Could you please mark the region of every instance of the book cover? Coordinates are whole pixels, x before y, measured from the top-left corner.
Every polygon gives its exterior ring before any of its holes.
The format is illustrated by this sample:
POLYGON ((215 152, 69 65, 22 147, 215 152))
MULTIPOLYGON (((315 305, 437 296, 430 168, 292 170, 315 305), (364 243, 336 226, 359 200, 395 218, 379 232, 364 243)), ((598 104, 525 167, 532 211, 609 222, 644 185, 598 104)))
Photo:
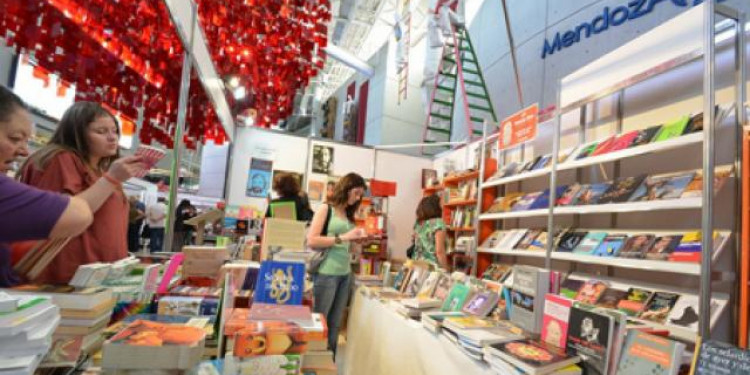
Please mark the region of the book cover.
POLYGON ((234 336, 234 344, 233 355, 240 358, 264 355, 295 354, 304 354, 307 350, 307 344, 309 340, 306 331, 296 324, 284 321, 266 321, 262 322, 252 321, 248 321, 244 328, 237 332, 234 336))
POLYGON ((552 160, 552 156, 551 154, 547 154, 540 157, 538 161, 532 166, 531 170, 536 170, 545 168, 550 165, 550 163, 552 160))
POLYGON ((583 159, 589 156, 596 148, 598 144, 597 142, 593 142, 593 143, 583 146, 582 147, 578 153, 575 158, 575 160, 578 160, 583 159))
POLYGON ((264 321, 284 320, 293 321, 299 324, 312 321, 312 314, 309 306, 305 305, 286 305, 270 304, 254 302, 251 307, 249 313, 249 320, 264 321))
POLYGON ((286 354, 284 355, 273 355, 242 358, 231 356, 227 356, 224 362, 223 375, 247 375, 251 374, 288 375, 299 375, 301 372, 302 360, 302 356, 297 354, 286 354))
POLYGON ((539 235, 534 238, 527 248, 527 250, 538 251, 545 251, 547 247, 547 243, 549 236, 546 231, 542 230, 539 235))
MULTIPOLYGON (((699 306, 699 299, 697 295, 681 295, 673 307, 667 318, 667 324, 673 326, 689 329, 695 332, 698 332, 699 306)), ((727 301, 723 299, 712 299, 710 308, 711 314, 708 325, 713 326, 721 314, 722 310, 726 306, 727 301)))
POLYGON ((422 284, 422 285, 417 295, 418 298, 432 298, 436 288, 441 275, 440 272, 435 271, 429 273, 429 274, 422 284))
POLYGON ((652 246, 646 251, 645 256, 646 259, 661 260, 667 260, 669 256, 679 244, 682 238, 682 235, 670 235, 664 236, 656 237, 654 241, 652 246))
POLYGON ((498 170, 498 171, 495 175, 499 178, 503 178, 511 176, 517 173, 518 167, 519 169, 519 164, 516 162, 510 162, 498 170))
POLYGON ((258 277, 256 289, 254 295, 254 302, 297 305, 301 304, 304 290, 305 272, 305 267, 304 263, 277 261, 262 261, 258 277))
POLYGON ((519 368, 527 374, 548 374, 558 369, 564 368, 579 361, 578 357, 569 355, 562 349, 541 341, 524 339, 515 341, 491 345, 491 351, 510 364, 519 368))
POLYGON ((447 298, 451 290, 452 282, 451 278, 445 274, 441 274, 437 283, 433 294, 433 298, 444 300, 447 298))
POLYGON ((592 253, 596 256, 610 257, 614 257, 618 256, 620 250, 625 243, 627 239, 627 235, 621 234, 608 234, 592 253))
POLYGON ((576 183, 567 187, 563 193, 559 195, 556 201, 556 206, 567 206, 573 204, 573 203, 583 187, 583 185, 576 183))
POLYGON ((410 269, 410 268, 405 267, 401 267, 397 272, 393 279, 393 288, 399 291, 402 291, 403 287, 408 279, 408 275, 411 270, 410 269))
MULTIPOLYGON (((510 317, 512 322, 525 330, 534 331, 536 319, 536 300, 534 296, 527 294, 515 289, 510 289, 510 295, 512 307, 510 310, 510 317)), ((541 315, 541 311, 537 312, 541 315)))
POLYGON ((609 183, 598 183, 596 184, 586 185, 579 193, 574 202, 573 205, 587 205, 599 203, 598 202, 600 198, 609 188, 611 184, 609 183))
POLYGON ((634 130, 621 135, 617 138, 611 148, 611 152, 622 150, 630 147, 635 140, 639 134, 639 130, 634 130))
POLYGON ((493 263, 486 269, 482 275, 483 280, 489 280, 502 283, 512 270, 511 266, 497 263, 493 263))
POLYGON ((668 199, 679 198, 684 190, 693 178, 695 172, 682 173, 676 173, 656 175, 645 178, 641 184, 633 193, 628 200, 630 202, 645 201, 661 199, 668 199))
POLYGON ((619 257, 630 258, 643 258, 646 252, 651 246, 655 238, 655 236, 651 234, 637 234, 630 237, 625 243, 621 249, 618 255, 619 257))
MULTIPOLYGON (((532 204, 528 209, 540 209, 549 208, 550 200, 550 189, 546 189, 532 204)), ((566 185, 556 187, 556 197, 560 197, 567 189, 566 185)))
POLYGON ((571 299, 548 293, 545 297, 544 312, 541 336, 542 341, 543 341, 561 348, 565 348, 565 344, 567 340, 568 324, 571 310, 573 303, 571 299))
POLYGON ((432 187, 438 184, 438 177, 437 170, 431 169, 422 169, 422 188, 424 189, 425 188, 432 187))
POLYGON ((510 293, 511 308, 509 309, 511 321, 520 327, 530 332, 539 334, 541 330, 543 314, 544 296, 549 292, 550 281, 549 271, 529 266, 524 266, 516 265, 513 269, 513 280, 509 295, 510 293))
POLYGON ((626 299, 628 295, 627 291, 618 290, 613 288, 609 288, 604 291, 596 302, 596 306, 609 309, 616 309, 620 301, 626 299))
POLYGON ((641 184, 646 177, 645 173, 635 177, 628 177, 617 179, 612 185, 600 198, 598 204, 617 203, 627 202, 630 197, 641 184))
POLYGON ((679 294, 667 292, 655 292, 644 309, 639 316, 640 319, 661 323, 665 323, 667 317, 680 296, 679 294))
POLYGON ((654 137, 661 129, 662 125, 657 125, 645 129, 639 130, 637 135, 633 141, 630 147, 635 147, 647 144, 651 142, 654 137))
POLYGON ((592 279, 585 282, 579 291, 575 298, 576 301, 581 302, 592 305, 594 305, 602 294, 607 288, 607 286, 604 282, 597 280, 592 279))
POLYGON ((523 237, 516 243, 514 248, 522 250, 528 249, 531 244, 543 231, 542 229, 529 229, 523 237))
POLYGON ((109 340, 110 344, 120 344, 136 346, 166 346, 170 345, 183 346, 193 346, 201 344, 205 337, 205 331, 200 328, 187 326, 182 324, 175 324, 161 323, 144 320, 136 320, 131 323, 109 340))
POLYGON ((560 295, 570 299, 575 299, 579 292, 582 288, 584 284, 584 281, 575 279, 567 278, 562 284, 560 288, 560 295))
POLYGON ((500 297, 498 293, 491 291, 483 291, 475 294, 466 302, 462 309, 464 313, 482 317, 486 317, 497 304, 500 297))
POLYGON ((513 206, 511 210, 515 212, 528 210, 537 199, 541 196, 542 192, 537 192, 531 193, 525 195, 513 206))
POLYGON ((589 156, 595 156, 605 154, 612 151, 616 141, 616 136, 611 136, 606 139, 598 144, 596 148, 593 150, 589 156))
MULTIPOLYGON (((695 171, 695 175, 692 181, 686 186, 681 195, 681 198, 687 198, 702 197, 703 171, 699 169, 695 171)), ((714 194, 717 194, 722 188, 733 173, 733 166, 721 166, 715 168, 714 175, 714 194)))
POLYGON ((578 308, 574 306, 571 310, 569 324, 568 339, 566 343, 566 349, 571 355, 579 355, 586 375, 605 375, 609 367, 611 346, 612 342, 614 327, 614 318, 608 315, 601 314, 596 312, 578 308))
POLYGON ((534 166, 542 159, 542 156, 537 156, 535 157, 525 165, 523 170, 520 172, 528 172, 532 170, 533 170, 534 166))
POLYGON ((653 142, 659 142, 664 141, 681 136, 685 130, 691 117, 686 115, 679 118, 668 123, 664 124, 659 132, 654 138, 653 142))
POLYGON ((74 367, 82 353, 83 342, 84 336, 65 336, 55 335, 52 339, 52 343, 49 350, 46 354, 39 367, 43 368, 74 367))
POLYGON ((510 234, 504 238, 502 242, 498 246, 499 249, 516 249, 521 240, 524 238, 529 231, 528 229, 520 229, 516 230, 512 230, 510 234))
POLYGON ((654 375, 668 375, 677 374, 679 368, 682 363, 681 358, 686 345, 663 337, 661 337, 642 332, 638 330, 630 330, 627 334, 621 358, 617 368, 617 375, 641 375, 645 374, 654 375))
POLYGON ((513 210, 513 209, 518 203, 526 194, 519 192, 515 192, 513 193, 507 193, 502 203, 501 212, 509 212, 513 210))
POLYGON ((495 199, 494 200, 492 204, 485 212, 486 213, 498 213, 503 212, 503 201, 506 197, 499 197, 495 199))
POLYGON ((465 303, 468 296, 470 292, 470 287, 464 284, 460 283, 455 283, 452 287, 449 294, 445 299, 441 309, 441 311, 460 311, 465 303))
POLYGON ((643 310, 648 302, 652 294, 651 291, 639 288, 629 288, 626 297, 617 304, 617 309, 627 315, 631 317, 639 315, 643 310))
POLYGON ((566 231, 562 236, 557 246, 557 251, 564 252, 572 252, 583 240, 587 236, 588 232, 584 231, 566 231))
POLYGON ((429 275, 429 271, 426 267, 414 266, 411 271, 404 290, 401 292, 408 296, 416 296, 419 292, 424 282, 429 275))
POLYGON ((591 255, 595 250, 603 241, 607 236, 607 232, 589 232, 586 236, 580 243, 573 251, 574 253, 591 255))

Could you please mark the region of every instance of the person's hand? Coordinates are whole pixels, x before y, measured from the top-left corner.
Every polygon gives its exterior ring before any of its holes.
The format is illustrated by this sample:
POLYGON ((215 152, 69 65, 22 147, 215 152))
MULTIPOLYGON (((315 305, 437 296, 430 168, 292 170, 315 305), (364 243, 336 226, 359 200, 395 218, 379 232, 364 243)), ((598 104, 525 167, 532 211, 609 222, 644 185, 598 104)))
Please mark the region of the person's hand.
POLYGON ((357 241, 366 237, 366 233, 364 229, 362 228, 355 228, 340 236, 341 239, 345 241, 357 241))
POLYGON ((142 157, 138 156, 128 156, 115 160, 110 166, 107 174, 118 181, 124 182, 144 169, 146 167, 142 162, 142 157))

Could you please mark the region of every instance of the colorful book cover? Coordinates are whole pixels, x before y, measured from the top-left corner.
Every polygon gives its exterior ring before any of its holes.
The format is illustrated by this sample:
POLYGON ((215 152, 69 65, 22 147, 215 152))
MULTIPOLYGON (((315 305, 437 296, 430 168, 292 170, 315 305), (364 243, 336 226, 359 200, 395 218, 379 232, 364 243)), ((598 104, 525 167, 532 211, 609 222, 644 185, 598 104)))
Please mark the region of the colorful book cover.
MULTIPOLYGON (((530 209, 543 209, 549 207, 550 193, 550 189, 546 189, 533 203, 530 207, 530 209)), ((556 197, 560 197, 567 189, 567 186, 558 186, 556 189, 556 197)))
POLYGON ((627 148, 631 146, 631 145, 638 136, 640 131, 635 130, 626 133, 618 137, 615 141, 611 149, 611 152, 622 150, 627 148))
POLYGON ((504 200, 502 201, 501 212, 510 212, 525 195, 524 193, 517 192, 513 193, 507 193, 504 200))
POLYGON ((593 142, 593 143, 586 145, 581 148, 579 153, 576 156, 575 160, 578 160, 583 159, 589 156, 596 148, 598 144, 597 142, 593 142))
POLYGON ((592 253, 596 256, 610 257, 614 257, 618 256, 620 250, 625 243, 627 239, 627 235, 621 234, 608 234, 592 253))
POLYGON ((422 284, 422 285, 417 295, 418 298, 432 298, 436 288, 441 275, 441 273, 436 271, 430 273, 422 284))
POLYGON ((464 284, 460 283, 455 283, 450 290, 449 295, 445 299, 441 309, 441 311, 460 311, 467 299, 470 292, 470 287, 464 284))
POLYGON ((607 232, 589 232, 586 236, 580 243, 573 251, 574 253, 591 255, 595 250, 603 241, 607 236, 607 232))
MULTIPOLYGON (((686 198, 701 197, 702 195, 703 174, 702 170, 697 170, 693 179, 686 187, 682 193, 680 198, 686 198)), ((720 167, 716 167, 714 173, 714 184, 713 189, 715 195, 719 192, 733 173, 733 166, 722 166, 720 167)))
POLYGON ((532 240, 531 245, 530 243, 526 250, 541 251, 545 251, 547 247, 547 243, 549 236, 546 231, 541 231, 538 236, 532 240))
POLYGON ((679 294, 667 292, 655 292, 646 307, 639 316, 640 319, 661 323, 665 323, 667 317, 680 296, 679 294))
POLYGON ((248 321, 244 328, 237 332, 234 336, 234 344, 233 355, 240 358, 264 355, 295 354, 304 354, 307 350, 308 335, 306 331, 296 324, 284 321, 248 321))
POLYGON ((571 299, 552 294, 546 294, 545 299, 543 322, 541 337, 542 341, 556 346, 563 349, 567 340, 568 324, 570 313, 573 303, 571 299))
MULTIPOLYGON (((673 307, 667 319, 667 324, 670 325, 688 329, 698 332, 699 308, 699 299, 697 295, 681 295, 673 307)), ((711 314, 708 325, 713 326, 721 314, 722 310, 727 305, 727 300, 723 299, 712 299, 710 308, 711 314)))
POLYGON ((579 358, 567 354, 564 349, 546 343, 542 341, 530 340, 526 339, 491 345, 492 351, 499 354, 500 358, 512 365, 517 367, 528 374, 546 374, 551 373, 557 369, 563 368, 579 361, 579 358))
POLYGON ((657 125, 645 129, 639 130, 637 135, 629 147, 635 147, 647 144, 651 142, 654 137, 661 129, 662 125, 657 125))
POLYGON ((565 297, 571 299, 575 299, 581 289, 584 285, 584 281, 575 279, 567 278, 562 284, 560 290, 560 294, 565 297))
POLYGON ((625 243, 621 249, 618 255, 619 257, 628 258, 642 258, 645 256, 645 252, 651 247, 655 238, 653 234, 637 234, 630 237, 625 243))
POLYGON ((541 156, 537 162, 532 166, 531 170, 535 170, 542 169, 548 166, 549 166, 550 163, 552 159, 552 155, 550 154, 546 154, 548 155, 541 156))
POLYGON ((422 285, 429 275, 429 270, 425 267, 413 267, 408 279, 405 290, 401 292, 409 296, 416 296, 419 292, 422 286, 422 285))
POLYGON ((606 139, 598 144, 596 148, 593 150, 589 156, 595 156, 605 154, 611 152, 615 144, 616 140, 616 136, 611 136, 606 139))
POLYGON ((584 186, 576 182, 575 184, 568 186, 563 193, 558 195, 556 201, 556 206, 566 206, 571 205, 584 186))
POLYGON ((286 375, 299 375, 301 372, 302 360, 302 356, 295 354, 288 354, 284 355, 276 355, 260 356, 244 358, 238 358, 228 355, 224 362, 224 368, 223 375, 246 375, 253 374, 286 375))
POLYGON ((139 346, 161 346, 170 345, 191 346, 199 344, 205 337, 205 331, 200 328, 187 326, 182 324, 173 324, 153 322, 144 320, 136 320, 129 324, 121 331, 108 341, 114 344, 121 344, 139 346))
POLYGON ((249 319, 259 321, 271 321, 286 320, 298 322, 308 321, 312 321, 312 313, 309 306, 305 305, 283 305, 262 303, 254 302, 251 307, 249 313, 249 319))
POLYGON ((607 288, 607 286, 604 282, 597 280, 592 279, 585 282, 579 291, 575 298, 576 301, 592 305, 596 304, 596 303, 602 294, 607 288))
POLYGON ((587 205, 599 203, 598 202, 600 198, 609 188, 611 184, 609 183, 599 183, 597 184, 586 185, 580 192, 576 198, 573 204, 576 205, 587 205))
POLYGON ((498 246, 498 248, 503 249, 516 249, 517 246, 530 230, 526 229, 519 229, 517 230, 511 230, 510 234, 504 238, 502 242, 498 246))
POLYGON ((523 211, 528 210, 537 199, 541 196, 542 192, 537 192, 533 193, 530 193, 523 196, 512 208, 512 212, 523 211))
POLYGON ((465 313, 483 317, 487 316, 493 308, 497 305, 499 298, 499 294, 492 291, 485 291, 474 294, 466 303, 461 310, 465 313))
POLYGON ((485 270, 482 276, 483 280, 489 280, 497 282, 501 282, 508 276, 512 269, 510 266, 503 264, 493 263, 485 270))
POLYGON ((617 375, 641 375, 645 374, 654 375, 671 375, 677 373, 682 363, 681 358, 686 345, 663 337, 661 337, 642 332, 638 330, 630 330, 627 334, 621 358, 617 368, 617 375))
POLYGON ((568 231, 563 234, 559 242, 557 247, 557 251, 564 252, 572 252, 583 240, 587 236, 588 232, 584 231, 568 231))
POLYGON ((444 301, 448 297, 450 293, 452 284, 452 280, 449 275, 441 274, 436 286, 433 294, 433 298, 439 299, 444 301))
POLYGON ((533 331, 536 318, 535 307, 535 297, 531 295, 521 292, 515 289, 510 289, 510 296, 512 308, 510 309, 511 313, 510 312, 511 321, 526 330, 533 331))
POLYGON ((652 294, 651 291, 639 288, 629 288, 626 297, 618 303, 617 308, 620 311, 624 313, 628 316, 637 316, 645 307, 652 294))
POLYGON ((654 241, 652 246, 646 251, 645 256, 646 259, 661 260, 667 260, 669 256, 679 244, 683 236, 681 235, 670 235, 664 236, 657 237, 654 241))
POLYGON ((218 314, 218 309, 219 299, 215 298, 178 296, 164 296, 159 299, 158 306, 158 314, 163 315, 176 315, 199 316, 204 315, 209 316, 218 314))
POLYGON ((653 142, 659 142, 664 141, 681 136, 683 133, 690 120, 690 116, 685 115, 671 122, 665 124, 654 138, 653 142))
POLYGON ((596 302, 596 306, 609 309, 616 309, 616 308, 620 301, 624 300, 628 295, 627 291, 618 290, 613 288, 607 288, 596 302))
POLYGON ((526 250, 532 243, 543 231, 542 229, 529 229, 520 241, 515 245, 514 249, 526 250))
POLYGON ((581 363, 585 374, 606 374, 609 367, 611 349, 614 332, 614 319, 611 315, 606 315, 584 309, 578 308, 574 306, 571 310, 569 324, 568 339, 566 343, 566 351, 572 355, 578 355, 583 359, 581 363))
POLYGON ((641 184, 647 175, 643 174, 635 177, 628 177, 617 179, 612 185, 608 191, 603 194, 599 200, 599 204, 627 202, 630 197, 641 184))
POLYGON ((305 267, 304 263, 273 261, 263 261, 258 275, 257 288, 254 294, 254 302, 267 303, 299 305, 302 301, 305 277, 305 267))

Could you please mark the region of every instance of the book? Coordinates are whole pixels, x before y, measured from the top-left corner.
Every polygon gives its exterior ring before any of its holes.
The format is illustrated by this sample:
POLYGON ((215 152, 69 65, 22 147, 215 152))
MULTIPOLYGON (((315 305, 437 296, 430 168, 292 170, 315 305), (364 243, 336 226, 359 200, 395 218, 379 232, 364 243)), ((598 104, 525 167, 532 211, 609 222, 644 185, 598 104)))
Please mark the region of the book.
POLYGON ((18 309, 21 299, 19 296, 13 296, 8 294, 4 292, 0 292, 0 313, 12 312, 18 309))
POLYGON ((571 299, 565 297, 552 294, 547 294, 545 297, 544 312, 541 336, 541 340, 557 347, 564 348, 567 340, 568 323, 573 302, 571 299))
POLYGON ((633 193, 628 200, 630 202, 644 201, 662 199, 670 199, 679 198, 683 191, 692 180, 695 172, 681 172, 676 173, 656 175, 645 178, 641 184, 633 193))
POLYGON ((437 299, 429 297, 422 297, 418 296, 414 298, 408 298, 399 300, 398 302, 405 307, 413 309, 418 310, 429 308, 436 308, 441 306, 444 301, 437 299))
POLYGON ((28 355, 30 356, 8 357, 0 357, 0 374, 9 374, 13 375, 18 374, 34 374, 41 361, 43 356, 39 355, 28 355))
POLYGON ((550 165, 550 164, 552 160, 552 156, 551 154, 547 154, 540 157, 536 163, 531 167, 531 170, 537 170, 545 168, 550 165))
POLYGON ((234 344, 233 355, 240 358, 264 355, 293 354, 302 354, 307 352, 307 343, 309 339, 307 336, 307 332, 296 324, 284 321, 265 321, 261 322, 249 321, 246 326, 234 335, 234 344))
POLYGON ((546 231, 542 230, 539 235, 534 238, 527 248, 527 250, 538 251, 545 251, 547 247, 547 243, 549 239, 549 235, 546 231))
POLYGON ((596 183, 598 184, 585 185, 581 190, 578 195, 575 199, 573 205, 587 205, 599 203, 598 202, 600 198, 609 188, 611 184, 609 183, 596 183))
POLYGON ((638 316, 641 319, 664 324, 670 312, 681 295, 668 292, 661 292, 657 291, 652 296, 645 308, 638 316))
POLYGON ((630 237, 625 243, 622 247, 618 255, 619 257, 628 258, 642 258, 645 256, 645 252, 649 249, 655 240, 655 236, 651 234, 637 234, 630 237))
POLYGON ((658 134, 654 137, 653 142, 660 142, 664 141, 681 136, 684 132, 690 120, 690 116, 686 115, 665 124, 664 124, 658 134))
POLYGON ((556 206, 565 206, 572 205, 575 199, 580 192, 583 187, 584 186, 578 183, 574 183, 566 188, 564 192, 557 197, 556 202, 556 206))
MULTIPOLYGON (((666 324, 672 326, 688 329, 694 332, 698 332, 699 306, 699 300, 697 295, 681 295, 673 307, 666 320, 666 324)), ((727 299, 711 299, 711 307, 710 305, 711 316, 709 320, 709 324, 712 328, 721 314, 727 303, 727 299)))
MULTIPOLYGON (((695 171, 695 175, 690 183, 684 189, 680 197, 684 198, 702 197, 703 179, 703 171, 700 169, 695 171)), ((714 169, 714 184, 713 189, 715 195, 719 192, 725 184, 728 179, 733 176, 733 168, 730 164, 726 166, 719 166, 714 169)))
POLYGON ((621 358, 617 368, 617 375, 640 375, 644 374, 657 375, 676 375, 682 363, 682 357, 685 345, 682 343, 636 330, 630 330, 627 334, 621 358))
POLYGON ((446 312, 436 311, 427 311, 421 313, 421 320, 423 327, 434 333, 439 333, 439 331, 442 326, 443 321, 448 317, 456 317, 465 316, 465 314, 459 311, 450 311, 446 312))
POLYGON ((163 315, 186 315, 190 316, 213 315, 217 315, 218 311, 219 299, 215 298, 194 297, 174 296, 165 296, 159 299, 157 313, 163 315))
POLYGON ((510 273, 512 269, 511 266, 497 263, 493 263, 484 271, 482 275, 482 279, 502 283, 510 273))
POLYGON ((580 358, 574 355, 568 355, 565 350, 548 344, 544 342, 535 340, 519 340, 510 342, 491 345, 488 349, 492 354, 497 356, 514 366, 522 370, 525 374, 534 375, 548 374, 554 371, 579 362, 580 358))
POLYGON ((530 230, 526 229, 518 229, 516 230, 511 230, 511 233, 503 238, 502 242, 499 244, 497 248, 502 249, 516 249, 517 246, 530 230))
POLYGON ((607 285, 604 282, 597 280, 592 279, 585 282, 579 291, 575 298, 576 301, 582 302, 591 305, 595 305, 602 293, 607 289, 607 285))
POLYGON ((435 271, 429 273, 429 274, 423 283, 417 295, 418 298, 432 298, 434 292, 441 275, 440 272, 435 271))
POLYGON ((55 334, 52 339, 52 343, 48 352, 47 352, 39 366, 41 368, 75 367, 78 360, 82 353, 84 337, 82 336, 62 336, 55 334))
POLYGON ((408 279, 405 287, 402 293, 408 296, 416 296, 421 289, 422 285, 429 275, 428 267, 418 266, 413 266, 408 279))
POLYGON ((512 307, 510 310, 510 320, 519 327, 534 334, 540 333, 542 326, 543 315, 544 297, 549 291, 550 281, 550 274, 548 270, 527 266, 520 266, 518 265, 513 267, 513 280, 510 292, 510 296, 512 307))
POLYGON ((451 278, 447 274, 441 274, 437 283, 432 297, 441 300, 445 300, 448 296, 451 290, 452 282, 451 278))
POLYGON ((525 195, 524 193, 518 192, 512 193, 507 193, 503 199, 501 208, 500 212, 510 212, 525 195))
POLYGON ((464 284, 460 283, 454 283, 451 289, 449 295, 445 299, 443 304, 440 311, 460 311, 467 299, 470 292, 470 287, 464 284))
POLYGON ((615 144, 616 140, 616 136, 611 136, 600 142, 595 149, 591 152, 589 156, 595 156, 605 154, 611 152, 615 144))
POLYGON ((572 252, 587 236, 588 232, 584 231, 568 231, 563 233, 557 245, 557 251, 564 252, 572 252))
POLYGON ((37 296, 17 296, 13 304, 17 305, 16 309, 0 312, 0 327, 13 324, 14 322, 18 322, 19 319, 26 315, 31 315, 48 309, 53 306, 52 302, 49 297, 37 296))
POLYGON ((569 354, 580 356, 582 365, 586 374, 607 374, 611 359, 610 357, 612 346, 614 331, 614 317, 594 311, 580 308, 573 306, 571 310, 566 348, 569 354))
POLYGON ((598 144, 597 142, 593 142, 593 143, 588 144, 581 147, 578 153, 575 158, 575 160, 578 160, 583 159, 589 156, 596 148, 598 144))
POLYGON ((462 316, 454 316, 446 317, 443 321, 443 326, 447 328, 451 328, 460 330, 477 329, 490 328, 496 325, 494 321, 488 319, 473 315, 466 315, 462 316))
POLYGON ((617 138, 611 148, 611 152, 622 150, 630 147, 635 140, 638 136, 640 132, 638 130, 634 130, 623 134, 618 137, 617 138))
POLYGON ((53 333, 58 327, 60 320, 59 316, 50 319, 46 319, 35 324, 30 325, 24 330, 14 335, 0 337, 0 353, 4 353, 0 357, 7 356, 12 357, 16 357, 45 354, 51 346, 53 333))
POLYGON ((541 196, 542 192, 537 192, 531 193, 525 195, 513 206, 511 210, 515 212, 528 210, 537 199, 541 196))
POLYGON ((603 241, 607 236, 607 232, 589 232, 586 236, 573 251, 573 253, 584 254, 592 254, 596 249, 603 241))
POLYGON ((142 320, 136 320, 128 325, 120 332, 104 343, 102 358, 102 367, 108 369, 154 369, 187 370, 192 368, 200 362, 204 348, 205 333, 204 329, 178 324, 159 323, 142 320))
POLYGON ((100 286, 107 277, 112 267, 112 264, 102 263, 94 263, 88 264, 80 265, 73 277, 69 282, 69 285, 81 288, 86 287, 93 287, 100 286))
POLYGON ((306 305, 284 305, 270 304, 254 302, 251 307, 249 313, 249 320, 264 321, 270 320, 275 321, 282 320, 291 321, 301 325, 310 325, 313 319, 310 307, 306 305))
POLYGON ((617 203, 627 202, 630 197, 641 184, 647 175, 643 174, 638 176, 621 178, 616 180, 612 185, 600 198, 598 204, 617 203))
POLYGON ((663 260, 667 260, 669 256, 679 244, 682 238, 682 235, 670 235, 664 236, 656 237, 651 246, 645 253, 645 259, 663 260))
POLYGON ((575 299, 585 282, 582 280, 568 278, 561 284, 560 291, 560 295, 570 299, 575 299))
POLYGON ((650 143, 654 137, 661 129, 662 125, 656 125, 637 131, 639 132, 629 147, 635 147, 650 143))
POLYGON ((62 309, 91 309, 100 304, 113 298, 112 292, 112 288, 91 288, 77 289, 71 286, 37 285, 27 284, 3 290, 11 295, 18 294, 30 294, 50 297, 53 303, 62 309))
MULTIPOLYGON (((528 209, 541 209, 549 207, 550 199, 550 189, 546 189, 531 205, 528 209)), ((556 197, 561 196, 567 189, 567 185, 566 185, 556 187, 556 197)))
POLYGON ((305 264, 303 263, 276 261, 262 261, 258 276, 256 289, 254 295, 254 302, 297 305, 301 304, 304 290, 305 272, 305 264))
POLYGON ((467 301, 461 310, 464 313, 482 317, 486 317, 497 304, 500 297, 498 293, 491 291, 483 291, 475 294, 467 301))
POLYGON ((616 308, 620 301, 624 300, 628 295, 627 291, 618 290, 613 288, 609 288, 604 291, 596 302, 596 306, 603 308, 612 309, 616 309, 616 308))
POLYGON ((639 315, 640 313, 645 307, 653 292, 644 289, 632 287, 628 289, 627 296, 617 303, 617 309, 622 312, 631 317, 639 315))
POLYGON ((246 375, 250 374, 289 375, 300 375, 303 360, 301 355, 295 354, 287 354, 285 355, 274 355, 240 358, 232 356, 226 356, 224 362, 223 375, 246 375))
POLYGON ((525 250, 529 248, 532 243, 543 231, 542 229, 529 229, 521 239, 515 244, 514 249, 525 250))
POLYGON ((627 235, 621 234, 608 234, 596 248, 591 255, 607 257, 614 257, 618 256, 620 250, 623 246, 628 238, 627 235))

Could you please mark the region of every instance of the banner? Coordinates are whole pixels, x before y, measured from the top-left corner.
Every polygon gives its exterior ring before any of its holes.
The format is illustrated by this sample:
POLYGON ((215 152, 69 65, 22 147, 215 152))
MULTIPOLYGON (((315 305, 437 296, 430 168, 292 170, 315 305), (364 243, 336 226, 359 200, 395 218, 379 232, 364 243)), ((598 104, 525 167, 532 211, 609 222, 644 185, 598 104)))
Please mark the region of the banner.
POLYGON ((272 172, 272 168, 273 162, 269 160, 255 158, 251 158, 248 178, 246 190, 246 197, 265 198, 269 196, 269 190, 271 186, 272 172))
POLYGON ((498 138, 498 147, 500 150, 509 148, 534 139, 537 134, 538 117, 539 111, 537 102, 536 103, 510 116, 502 121, 500 125, 500 134, 498 138))

